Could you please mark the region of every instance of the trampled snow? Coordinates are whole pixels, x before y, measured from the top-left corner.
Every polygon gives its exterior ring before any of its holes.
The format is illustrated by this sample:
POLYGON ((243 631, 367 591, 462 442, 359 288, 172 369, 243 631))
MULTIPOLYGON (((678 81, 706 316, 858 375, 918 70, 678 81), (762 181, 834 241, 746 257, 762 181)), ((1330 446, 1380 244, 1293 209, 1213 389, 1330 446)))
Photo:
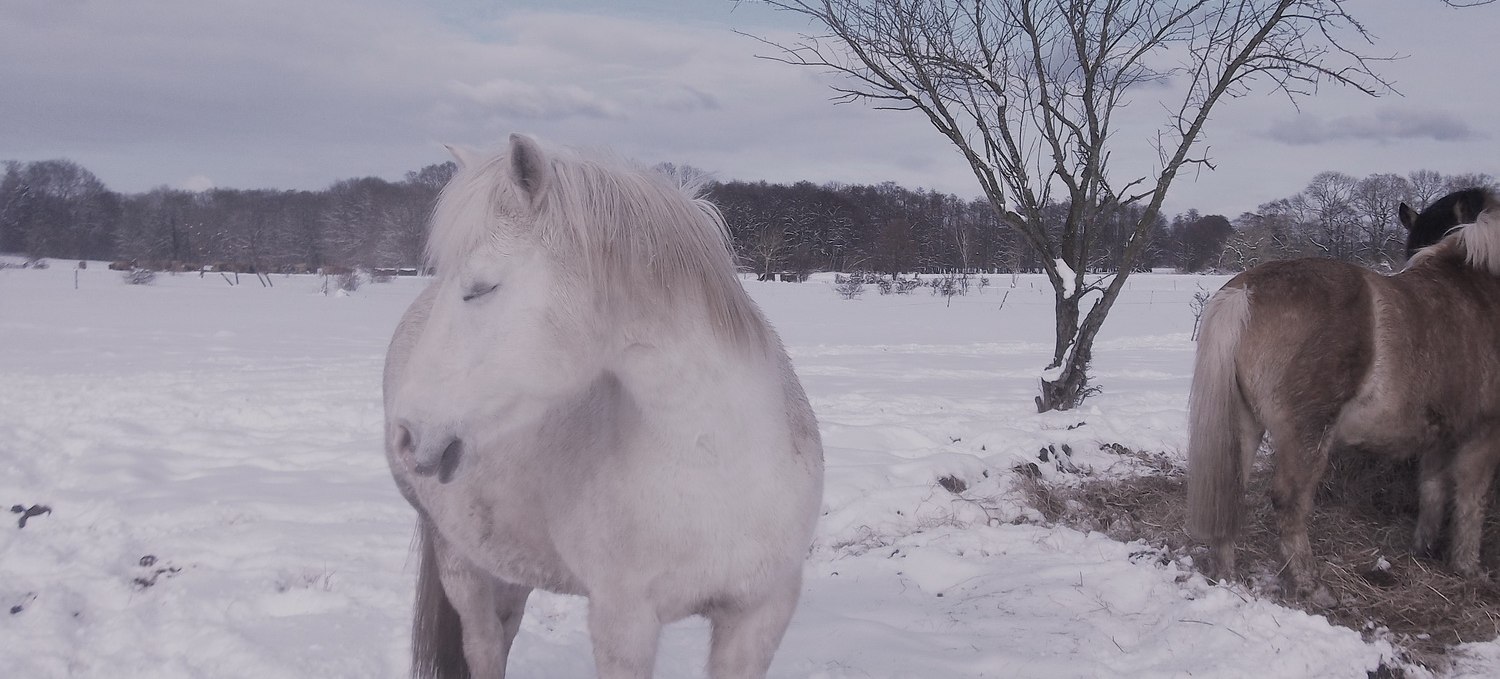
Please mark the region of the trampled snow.
MULTIPOLYGON (((159 275, 154 286, 129 286, 99 263, 78 274, 60 262, 47 270, 0 270, 0 505, 49 506, 52 512, 0 527, 0 677, 219 677, 404 677, 415 561, 408 555, 414 514, 393 488, 381 450, 380 372, 386 343, 400 313, 426 281, 402 278, 340 297, 322 295, 317 277, 274 277, 271 289, 244 275, 236 287, 217 277, 159 275)), ((926 293, 841 299, 822 277, 803 284, 745 283, 786 341, 822 424, 828 464, 825 510, 807 566, 804 598, 770 674, 781 678, 1076 677, 1364 677, 1393 651, 1350 630, 1206 581, 1144 546, 1042 524, 1014 488, 1016 464, 1037 461, 1039 448, 1070 446, 1072 465, 1102 470, 1131 464, 1101 447, 1105 442, 1180 455, 1185 445, 1185 408, 1191 361, 1192 293, 1222 278, 1139 274, 1132 278, 1096 347, 1093 377, 1105 390, 1076 412, 1036 414, 1037 371, 1050 359, 1052 294, 1042 276, 995 276, 989 290, 947 300, 926 293), (945 475, 968 484, 960 496, 937 485, 945 475)), ((515 677, 587 677, 593 674, 582 599, 534 594, 510 663, 515 677)), ((701 677, 707 625, 688 621, 669 627, 659 655, 658 677, 701 677)), ((1500 667, 1495 644, 1479 644, 1460 667, 1479 676, 1500 667)))

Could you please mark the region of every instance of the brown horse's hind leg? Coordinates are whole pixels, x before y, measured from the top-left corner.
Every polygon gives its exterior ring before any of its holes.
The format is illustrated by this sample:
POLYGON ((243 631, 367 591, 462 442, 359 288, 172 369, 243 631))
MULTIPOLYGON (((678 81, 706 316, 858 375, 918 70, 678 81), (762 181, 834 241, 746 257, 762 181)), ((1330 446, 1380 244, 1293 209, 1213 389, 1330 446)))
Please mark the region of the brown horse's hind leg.
POLYGON ((1454 485, 1454 511, 1449 559, 1452 569, 1465 576, 1476 576, 1480 574, 1480 554, 1483 522, 1488 504, 1488 494, 1497 465, 1500 461, 1500 448, 1493 443, 1489 435, 1477 436, 1460 448, 1456 458, 1450 466, 1454 485))
MULTIPOLYGON (((1278 515, 1278 525, 1283 566, 1280 574, 1284 590, 1292 596, 1302 598, 1314 593, 1313 563, 1307 526, 1308 518, 1313 507, 1316 488, 1325 471, 1328 457, 1327 442, 1319 441, 1311 444, 1305 443, 1282 446, 1278 443, 1272 492, 1272 501, 1278 515)), ((1298 443, 1303 439, 1289 438, 1298 443)))
POLYGON ((1439 544, 1444 520, 1447 512, 1450 495, 1449 463, 1451 459, 1447 450, 1429 450, 1420 457, 1419 498, 1419 512, 1414 538, 1414 551, 1418 557, 1437 559, 1440 554, 1439 544))

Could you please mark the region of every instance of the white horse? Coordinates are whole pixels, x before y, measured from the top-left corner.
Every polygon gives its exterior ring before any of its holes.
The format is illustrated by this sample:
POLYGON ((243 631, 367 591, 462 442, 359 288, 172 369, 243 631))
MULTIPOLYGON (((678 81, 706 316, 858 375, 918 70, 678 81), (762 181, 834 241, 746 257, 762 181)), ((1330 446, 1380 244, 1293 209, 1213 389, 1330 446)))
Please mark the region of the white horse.
POLYGON ((779 339, 739 284, 718 211, 663 175, 569 152, 544 150, 528 137, 512 135, 508 152, 489 157, 454 150, 460 169, 441 195, 429 231, 429 260, 439 275, 408 309, 391 341, 384 376, 387 457, 397 485, 419 514, 420 563, 413 631, 414 677, 501 677, 532 588, 586 596, 594 661, 601 679, 651 677, 661 625, 697 614, 712 622, 708 675, 715 678, 764 677, 794 610, 822 494, 822 449, 816 421, 779 339))

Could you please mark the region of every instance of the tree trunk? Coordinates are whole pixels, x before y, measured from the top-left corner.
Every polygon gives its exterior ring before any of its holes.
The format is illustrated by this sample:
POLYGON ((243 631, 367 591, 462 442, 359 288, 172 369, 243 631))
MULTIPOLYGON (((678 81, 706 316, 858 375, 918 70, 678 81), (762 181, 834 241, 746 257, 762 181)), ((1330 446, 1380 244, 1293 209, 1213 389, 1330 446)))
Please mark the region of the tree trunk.
POLYGON ((1059 290, 1055 292, 1055 342, 1053 358, 1047 369, 1053 369, 1063 364, 1069 349, 1074 344, 1078 331, 1079 306, 1077 297, 1067 298, 1059 290))
POLYGON ((1063 369, 1056 380, 1041 379, 1041 394, 1034 399, 1039 413, 1054 410, 1069 410, 1080 405, 1085 398, 1098 390, 1089 386, 1087 373, 1092 357, 1092 343, 1100 326, 1086 322, 1076 330, 1076 334, 1066 339, 1072 346, 1066 357, 1066 362, 1058 361, 1063 369))
MULTIPOLYGON (((1039 413, 1054 410, 1069 410, 1081 404, 1084 399, 1098 391, 1098 387, 1090 387, 1087 372, 1092 359, 1092 345, 1109 311, 1122 289, 1131 270, 1126 268, 1120 270, 1088 312, 1080 325, 1077 319, 1078 298, 1069 300, 1072 310, 1068 316, 1075 331, 1065 339, 1071 345, 1065 361, 1057 360, 1052 367, 1062 366, 1062 370, 1056 380, 1041 379, 1041 394, 1034 399, 1039 413)), ((1058 307, 1059 331, 1063 328, 1063 306, 1060 298, 1058 307)), ((1059 335, 1058 346, 1062 347, 1065 340, 1059 335)))

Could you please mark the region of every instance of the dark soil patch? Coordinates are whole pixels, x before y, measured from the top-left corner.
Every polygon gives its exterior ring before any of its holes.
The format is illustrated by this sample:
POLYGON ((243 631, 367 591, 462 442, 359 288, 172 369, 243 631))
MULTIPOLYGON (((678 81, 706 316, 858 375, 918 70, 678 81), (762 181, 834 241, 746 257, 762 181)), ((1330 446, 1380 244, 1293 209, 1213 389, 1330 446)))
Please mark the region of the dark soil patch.
POLYGON ((138 560, 138 565, 142 567, 141 574, 132 579, 132 583, 138 591, 143 591, 156 585, 159 579, 164 576, 168 578, 174 577, 181 572, 181 568, 167 564, 163 566, 157 567, 159 559, 154 555, 147 554, 138 560))
POLYGON ((52 511, 49 506, 35 504, 28 507, 18 504, 11 506, 10 512, 22 515, 18 518, 18 528, 25 528, 30 518, 45 515, 50 515, 52 511))

